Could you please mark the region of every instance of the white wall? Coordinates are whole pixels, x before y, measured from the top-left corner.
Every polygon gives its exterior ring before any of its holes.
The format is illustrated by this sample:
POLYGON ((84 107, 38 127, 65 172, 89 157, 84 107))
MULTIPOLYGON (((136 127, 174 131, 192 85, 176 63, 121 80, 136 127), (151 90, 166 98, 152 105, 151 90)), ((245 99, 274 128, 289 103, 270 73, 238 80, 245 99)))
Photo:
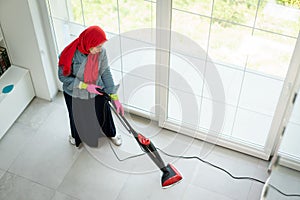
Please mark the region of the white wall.
POLYGON ((49 40, 51 35, 50 30, 45 24, 45 15, 41 15, 41 12, 45 12, 46 7, 37 0, 0 0, 0 24, 1 24, 9 55, 13 64, 29 69, 31 74, 36 96, 50 101, 56 94, 58 90, 57 88, 54 69, 55 59, 52 52, 56 51, 49 40))

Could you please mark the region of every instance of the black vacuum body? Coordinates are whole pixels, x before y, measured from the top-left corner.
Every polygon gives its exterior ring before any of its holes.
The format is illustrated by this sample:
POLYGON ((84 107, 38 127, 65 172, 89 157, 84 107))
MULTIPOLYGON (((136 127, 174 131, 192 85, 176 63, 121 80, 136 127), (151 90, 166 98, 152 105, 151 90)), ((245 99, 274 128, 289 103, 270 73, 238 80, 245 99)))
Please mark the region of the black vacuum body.
POLYGON ((165 188, 172 186, 182 180, 182 176, 178 170, 171 164, 170 163, 166 165, 165 164, 159 154, 156 148, 152 142, 147 138, 141 134, 136 132, 131 126, 125 117, 117 113, 116 109, 112 105, 110 96, 100 89, 96 89, 101 93, 102 93, 107 100, 111 108, 123 125, 135 138, 138 144, 139 144, 143 151, 147 153, 147 154, 162 172, 161 185, 164 189, 165 188))

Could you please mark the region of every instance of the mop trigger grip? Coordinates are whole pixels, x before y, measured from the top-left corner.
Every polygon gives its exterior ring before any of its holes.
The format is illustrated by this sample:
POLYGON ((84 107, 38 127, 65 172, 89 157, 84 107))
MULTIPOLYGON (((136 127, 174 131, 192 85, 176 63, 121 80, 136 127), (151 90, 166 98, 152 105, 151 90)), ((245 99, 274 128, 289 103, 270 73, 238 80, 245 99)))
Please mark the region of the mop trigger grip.
POLYGON ((138 134, 138 139, 139 143, 146 146, 150 145, 151 142, 150 139, 147 138, 141 134, 138 134))
POLYGON ((96 88, 97 91, 103 94, 104 97, 109 101, 111 101, 111 97, 108 95, 110 94, 108 94, 101 88, 96 88))

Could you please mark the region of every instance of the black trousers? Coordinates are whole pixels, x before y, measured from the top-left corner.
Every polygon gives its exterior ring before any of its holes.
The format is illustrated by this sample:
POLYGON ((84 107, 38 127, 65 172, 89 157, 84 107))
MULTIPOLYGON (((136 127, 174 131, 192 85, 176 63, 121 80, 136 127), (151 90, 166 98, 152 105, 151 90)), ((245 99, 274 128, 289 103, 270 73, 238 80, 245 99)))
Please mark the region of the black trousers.
POLYGON ((110 107, 106 99, 102 96, 98 94, 95 98, 89 99, 85 99, 75 98, 63 92, 66 105, 68 110, 70 127, 72 136, 75 139, 77 147, 83 142, 92 147, 98 147, 98 139, 103 136, 112 137, 116 136, 116 131, 110 107))

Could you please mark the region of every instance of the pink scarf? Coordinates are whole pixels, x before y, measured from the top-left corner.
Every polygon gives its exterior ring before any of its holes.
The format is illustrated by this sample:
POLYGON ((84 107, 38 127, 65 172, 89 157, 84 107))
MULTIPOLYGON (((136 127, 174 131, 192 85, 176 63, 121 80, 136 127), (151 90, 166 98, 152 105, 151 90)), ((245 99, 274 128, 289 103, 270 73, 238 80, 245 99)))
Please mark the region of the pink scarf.
POLYGON ((100 53, 96 53, 98 54, 89 54, 87 58, 87 61, 85 66, 84 77, 84 82, 87 83, 92 84, 90 83, 95 84, 95 83, 98 78, 99 72, 98 68, 99 60, 100 53))

